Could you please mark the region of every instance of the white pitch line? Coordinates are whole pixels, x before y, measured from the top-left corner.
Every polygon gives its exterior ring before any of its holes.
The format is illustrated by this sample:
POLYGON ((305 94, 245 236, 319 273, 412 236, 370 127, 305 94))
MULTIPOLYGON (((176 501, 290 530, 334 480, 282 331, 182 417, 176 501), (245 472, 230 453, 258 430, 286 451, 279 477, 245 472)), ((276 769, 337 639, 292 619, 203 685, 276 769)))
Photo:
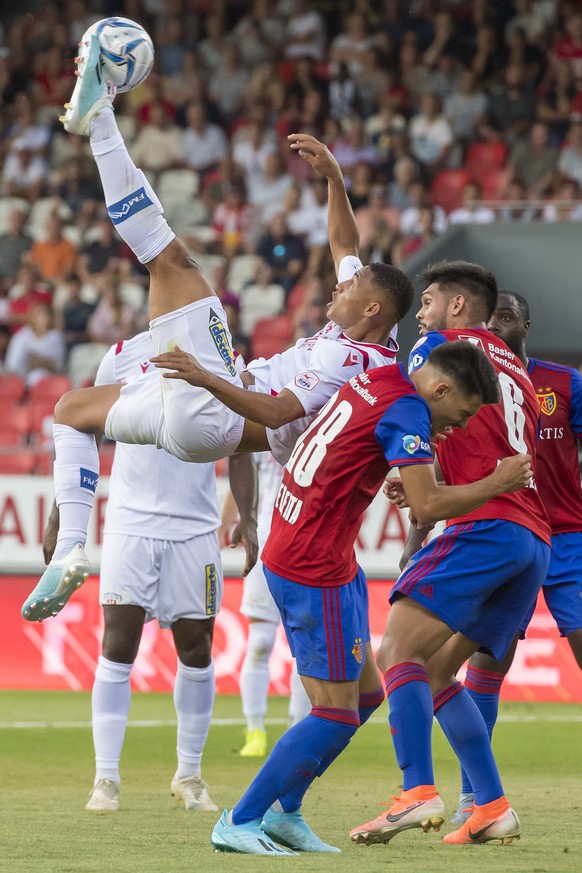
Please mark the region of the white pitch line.
MULTIPOLYGON (((5 729, 66 729, 91 728, 91 721, 14 721, 12 722, 0 722, 0 730, 5 729)), ((582 714, 556 715, 500 715, 497 722, 514 723, 582 723, 582 714)), ((176 727, 176 720, 150 719, 152 720, 128 720, 128 727, 139 728, 176 727)), ((241 718, 218 718, 212 720, 212 727, 239 726, 245 726, 245 720, 241 718)), ((273 718, 264 720, 267 725, 279 726, 288 724, 287 719, 281 718, 273 718)), ((373 724, 384 724, 386 720, 377 716, 369 721, 373 724)))

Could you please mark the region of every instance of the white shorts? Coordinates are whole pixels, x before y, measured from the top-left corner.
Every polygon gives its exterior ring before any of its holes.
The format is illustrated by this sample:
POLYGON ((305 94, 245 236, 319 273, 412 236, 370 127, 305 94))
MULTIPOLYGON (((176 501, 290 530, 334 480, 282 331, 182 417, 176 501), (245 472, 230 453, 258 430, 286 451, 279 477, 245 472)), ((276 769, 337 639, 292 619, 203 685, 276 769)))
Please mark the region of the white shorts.
POLYGON ((157 617, 160 627, 167 628, 180 618, 207 619, 215 616, 219 611, 223 592, 223 575, 216 531, 179 542, 144 538, 105 532, 101 562, 100 587, 100 604, 105 605, 138 605, 146 611, 146 622, 157 617))
POLYGON ((243 594, 241 602, 240 611, 247 619, 252 619, 278 623, 281 617, 279 610, 269 590, 263 570, 263 563, 259 560, 243 580, 243 594))
MULTIPOLYGON (((242 437, 244 418, 226 407, 205 389, 196 388, 181 380, 165 380, 159 372, 136 377, 123 386, 119 397, 108 413, 105 429, 107 438, 131 444, 153 444, 182 460, 201 463, 218 460, 235 452, 242 437)), ((239 387, 243 387, 235 364, 226 316, 219 299, 213 295, 155 319, 149 326, 156 355, 178 347, 194 355, 204 368, 239 387)))

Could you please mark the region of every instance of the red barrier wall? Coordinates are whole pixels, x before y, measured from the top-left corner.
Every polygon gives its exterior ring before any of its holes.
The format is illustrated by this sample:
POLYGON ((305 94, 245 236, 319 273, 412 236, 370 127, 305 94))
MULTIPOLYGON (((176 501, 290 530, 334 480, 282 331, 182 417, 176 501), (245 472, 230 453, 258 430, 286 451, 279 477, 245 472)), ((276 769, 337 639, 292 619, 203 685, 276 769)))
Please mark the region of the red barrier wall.
MULTIPOLYGON (((83 690, 91 687, 101 640, 101 610, 98 604, 97 578, 92 578, 76 593, 61 614, 40 624, 24 622, 20 616, 20 606, 36 582, 36 577, 0 577, 0 689, 62 689, 83 690)), ((519 644, 514 663, 503 687, 502 696, 509 700, 582 702, 582 677, 568 646, 559 634, 541 597, 526 639, 519 644)), ((218 693, 239 693, 238 677, 245 647, 247 623, 238 611, 243 586, 239 579, 227 579, 222 607, 216 623, 214 653, 218 693)), ((156 622, 150 622, 145 628, 139 655, 132 673, 133 686, 137 690, 167 691, 172 689, 176 658, 170 632, 159 629, 156 622)), ((391 582, 370 581, 371 640, 376 648, 382 634, 391 582)), ((281 627, 271 661, 271 693, 288 693, 289 653, 281 627)))

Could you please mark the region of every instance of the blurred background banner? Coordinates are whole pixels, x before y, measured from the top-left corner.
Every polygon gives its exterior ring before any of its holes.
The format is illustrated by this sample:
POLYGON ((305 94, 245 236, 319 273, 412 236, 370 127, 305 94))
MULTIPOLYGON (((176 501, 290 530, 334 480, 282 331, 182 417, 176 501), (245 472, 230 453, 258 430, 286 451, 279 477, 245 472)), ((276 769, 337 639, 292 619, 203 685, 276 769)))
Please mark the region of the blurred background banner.
MULTIPOLYGON (((98 581, 94 576, 78 591, 59 616, 41 623, 27 623, 20 618, 20 606, 36 580, 32 577, 5 577, 0 579, 3 608, 0 612, 0 637, 3 642, 0 654, 0 689, 89 690, 92 686, 102 635, 102 612, 98 603, 98 581)), ((559 636, 557 629, 541 598, 525 640, 520 642, 513 665, 502 687, 501 697, 508 700, 582 703, 582 685, 579 672, 569 647, 559 636)), ((222 608, 216 620, 214 656, 218 693, 239 693, 239 673, 246 647, 247 623, 239 611, 243 583, 237 578, 227 578, 222 608)), ((145 626, 140 650, 131 675, 134 689, 138 691, 172 691, 176 658, 170 631, 161 630, 154 620, 145 626)), ((370 615, 373 647, 377 648, 383 632, 392 582, 377 580, 370 582, 370 615)), ((281 626, 270 662, 271 694, 289 694, 290 655, 281 626)))

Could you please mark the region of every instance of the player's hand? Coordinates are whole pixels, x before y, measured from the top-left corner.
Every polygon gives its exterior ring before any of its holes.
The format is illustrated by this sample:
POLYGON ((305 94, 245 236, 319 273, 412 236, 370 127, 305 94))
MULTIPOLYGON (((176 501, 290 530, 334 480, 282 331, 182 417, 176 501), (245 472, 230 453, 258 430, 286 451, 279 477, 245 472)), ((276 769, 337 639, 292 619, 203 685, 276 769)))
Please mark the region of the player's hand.
POLYGON ((242 543, 246 552, 245 564, 242 575, 246 577, 257 561, 259 551, 256 525, 247 525, 240 521, 235 527, 231 537, 230 548, 235 548, 242 543))
POLYGON ((163 353, 150 359, 158 369, 166 369, 174 371, 161 374, 164 378, 171 379, 181 379, 196 387, 207 387, 209 383, 209 378, 211 375, 206 369, 202 367, 194 356, 176 347, 173 351, 163 353))
POLYGON ((406 497, 402 483, 402 480, 398 477, 386 477, 383 487, 383 493, 390 503, 401 508, 408 508, 406 497))
POLYGON ((43 556, 45 564, 49 565, 55 550, 59 527, 59 514, 58 509, 54 506, 43 534, 42 542, 43 556))
POLYGON ((494 477, 499 488, 499 493, 513 492, 526 487, 531 483, 532 475, 531 457, 526 454, 517 454, 517 455, 506 457, 501 460, 492 475, 494 477))
POLYGON ((433 436, 430 443, 432 452, 434 453, 437 451, 439 442, 444 442, 451 433, 453 433, 453 428, 450 426, 446 426, 441 433, 439 432, 433 436))
POLYGON ((290 148, 298 153, 315 170, 322 175, 329 179, 343 179, 342 173, 339 164, 327 146, 312 136, 307 134, 296 133, 288 136, 290 144, 290 148))

